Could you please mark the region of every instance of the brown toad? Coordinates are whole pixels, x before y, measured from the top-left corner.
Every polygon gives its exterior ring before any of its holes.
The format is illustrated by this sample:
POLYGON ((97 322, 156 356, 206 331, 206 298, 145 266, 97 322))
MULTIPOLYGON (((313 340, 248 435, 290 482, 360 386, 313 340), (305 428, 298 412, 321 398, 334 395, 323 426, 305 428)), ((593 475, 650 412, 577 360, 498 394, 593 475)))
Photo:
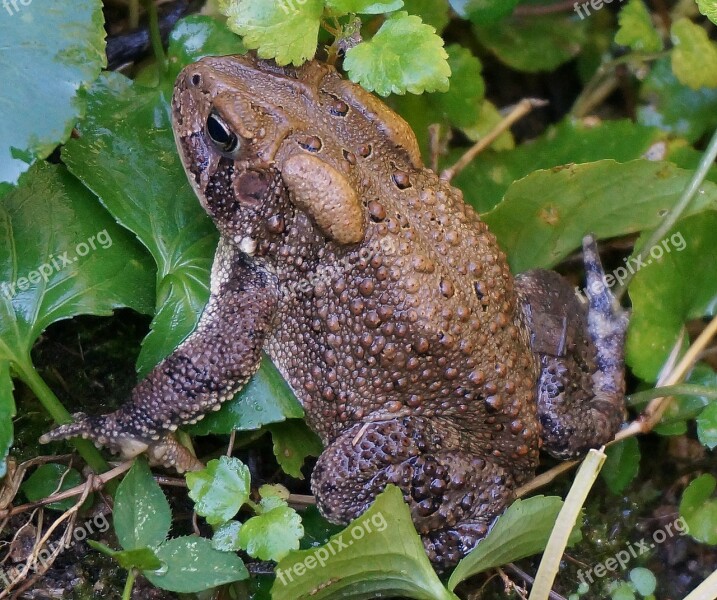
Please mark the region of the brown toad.
POLYGON ((194 422, 236 394, 258 368, 262 349, 268 353, 304 405, 309 425, 320 435, 326 447, 313 472, 312 487, 323 515, 341 524, 361 514, 389 482, 401 487, 431 560, 443 567, 453 564, 482 538, 519 486, 533 475, 541 446, 555 457, 574 457, 613 438, 623 419, 623 340, 627 320, 603 286, 599 258, 589 238, 584 247, 589 286, 589 307, 580 302, 567 282, 550 271, 531 271, 514 279, 493 235, 455 189, 424 167, 410 126, 372 95, 340 77, 332 67, 317 62, 286 69, 251 57, 208 57, 186 68, 177 79, 172 107, 177 144, 192 186, 222 235, 211 277, 211 297, 195 332, 133 389, 132 401, 116 412, 60 427, 42 441, 80 435, 130 456, 148 450, 153 460, 186 469, 197 465, 171 434, 178 426, 194 422))

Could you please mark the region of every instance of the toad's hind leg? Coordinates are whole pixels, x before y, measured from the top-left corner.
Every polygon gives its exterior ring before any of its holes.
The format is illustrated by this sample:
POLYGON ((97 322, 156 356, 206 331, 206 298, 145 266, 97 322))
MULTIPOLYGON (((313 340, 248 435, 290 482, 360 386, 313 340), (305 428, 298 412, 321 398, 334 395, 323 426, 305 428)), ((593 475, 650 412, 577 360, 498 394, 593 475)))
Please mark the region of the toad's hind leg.
POLYGON ((512 498, 516 484, 510 472, 492 460, 490 453, 482 456, 470 451, 460 431, 448 421, 414 416, 353 425, 329 444, 317 463, 312 475, 312 487, 320 512, 333 523, 345 524, 361 515, 389 483, 400 487, 411 512, 413 521, 431 561, 440 569, 453 566, 485 536, 492 522, 504 509, 512 498))
POLYGON ((236 394, 259 367, 264 341, 272 326, 278 299, 278 289, 275 277, 233 246, 222 242, 217 251, 211 274, 212 289, 210 297, 195 331, 170 355, 158 364, 132 391, 132 400, 113 413, 91 417, 78 416, 75 423, 63 425, 41 437, 41 443, 80 436, 129 457, 146 451, 153 462, 175 467, 181 471, 195 468, 200 464, 175 439, 171 432, 183 425, 195 422, 236 394))
POLYGON ((604 273, 594 240, 590 235, 583 240, 584 258, 587 279, 586 292, 587 300, 579 298, 566 280, 553 271, 537 270, 529 271, 516 278, 525 316, 531 333, 531 346, 541 365, 537 396, 539 417, 543 431, 544 449, 555 457, 563 459, 576 457, 611 440, 624 420, 624 344, 628 318, 606 285, 604 273))

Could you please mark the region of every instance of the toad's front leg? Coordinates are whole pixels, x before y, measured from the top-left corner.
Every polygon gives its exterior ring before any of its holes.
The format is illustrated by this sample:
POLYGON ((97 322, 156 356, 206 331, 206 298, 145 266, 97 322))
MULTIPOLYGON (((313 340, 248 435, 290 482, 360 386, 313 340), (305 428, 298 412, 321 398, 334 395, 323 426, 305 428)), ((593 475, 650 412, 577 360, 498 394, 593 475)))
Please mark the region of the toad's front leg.
POLYGON ((130 402, 113 413, 82 419, 74 423, 61 426, 41 438, 41 443, 80 436, 128 457, 147 451, 153 462, 174 467, 181 471, 197 468, 201 465, 171 435, 180 426, 195 422, 234 396, 258 369, 264 341, 272 326, 278 299, 278 289, 275 277, 232 245, 220 242, 212 269, 210 298, 195 331, 169 356, 156 366, 150 374, 133 389, 130 402))

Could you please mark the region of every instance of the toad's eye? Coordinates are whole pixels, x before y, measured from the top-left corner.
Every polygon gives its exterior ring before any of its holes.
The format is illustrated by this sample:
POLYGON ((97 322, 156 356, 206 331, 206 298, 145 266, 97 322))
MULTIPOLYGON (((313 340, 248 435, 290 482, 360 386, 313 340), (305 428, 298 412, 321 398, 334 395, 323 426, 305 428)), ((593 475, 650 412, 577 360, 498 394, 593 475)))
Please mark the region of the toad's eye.
POLYGON ((209 136, 213 143, 217 146, 220 151, 227 153, 234 153, 237 149, 239 145, 238 135, 234 134, 224 120, 220 116, 213 112, 207 117, 206 129, 209 136))

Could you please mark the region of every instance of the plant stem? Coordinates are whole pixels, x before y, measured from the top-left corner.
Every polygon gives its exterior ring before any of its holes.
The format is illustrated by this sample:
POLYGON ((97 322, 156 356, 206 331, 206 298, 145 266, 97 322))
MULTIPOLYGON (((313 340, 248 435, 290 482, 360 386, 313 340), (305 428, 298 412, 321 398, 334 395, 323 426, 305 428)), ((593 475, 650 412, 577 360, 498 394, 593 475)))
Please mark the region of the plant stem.
MULTIPOLYGON (((661 242, 663 238, 672 228, 685 211, 703 183, 709 170, 717 157, 717 129, 709 143, 692 178, 674 207, 667 215, 647 240, 638 248, 636 261, 638 265, 640 260, 645 258, 652 248, 657 244, 661 242)), ((620 300, 635 273, 630 273, 626 279, 615 292, 615 297, 620 300)))
POLYGON ((669 55, 669 52, 664 51, 656 53, 649 53, 633 52, 603 63, 596 71, 576 100, 570 112, 570 117, 581 118, 603 101, 610 90, 616 88, 616 80, 613 70, 618 66, 635 61, 652 61, 669 55))
POLYGON ((150 37, 153 50, 159 66, 160 73, 164 74, 167 70, 167 62, 163 47, 159 25, 157 8, 154 0, 142 0, 149 17, 150 37))
POLYGON ((557 573, 560 569, 560 563, 571 533, 589 493, 606 459, 604 447, 599 450, 591 449, 583 461, 561 509, 551 533, 542 558, 540 562, 528 600, 548 600, 557 573))
POLYGON ((129 16, 128 14, 129 28, 132 29, 136 29, 139 25, 139 0, 129 0, 129 16))
MULTIPOLYGON (((0 519, 5 519, 24 512, 32 510, 38 507, 85 494, 88 482, 84 483, 64 491, 55 493, 43 499, 20 505, 15 505, 10 508, 0 510, 0 519)), ((120 465, 96 477, 94 483, 94 489, 100 489, 103 485, 106 490, 112 481, 130 469, 132 465, 132 461, 126 461, 120 465)))
MULTIPOLYGON (((57 424, 62 424, 72 422, 72 417, 32 366, 29 358, 21 364, 16 364, 17 371, 19 376, 33 392, 40 402, 57 424)), ((95 472, 100 473, 109 470, 109 466, 91 442, 83 439, 77 439, 69 441, 77 450, 81 456, 95 472)))
POLYGON ((129 569, 128 575, 123 592, 122 596, 122 600, 131 600, 131 596, 136 576, 135 568, 129 569))
POLYGON ((507 116, 503 119, 489 132, 479 140, 461 156, 453 166, 446 169, 440 174, 440 179, 449 182, 474 160, 478 154, 490 146, 503 132, 507 130, 516 122, 536 108, 538 108, 548 105, 547 101, 535 98, 525 98, 514 106, 507 116))
POLYGON ((675 384, 677 385, 659 387, 634 393, 626 397, 626 402, 632 406, 646 402, 656 398, 672 396, 698 396, 713 399, 717 399, 717 388, 711 387, 706 387, 695 384, 675 384))

